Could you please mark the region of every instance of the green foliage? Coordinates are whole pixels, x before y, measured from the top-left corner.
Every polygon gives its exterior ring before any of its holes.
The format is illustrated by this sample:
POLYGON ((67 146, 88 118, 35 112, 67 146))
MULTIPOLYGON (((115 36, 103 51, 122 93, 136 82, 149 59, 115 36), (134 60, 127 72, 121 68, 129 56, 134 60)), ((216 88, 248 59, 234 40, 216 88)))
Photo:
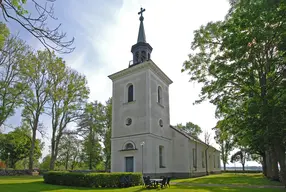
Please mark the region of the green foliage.
MULTIPOLYGON (((61 139, 59 145, 59 151, 57 161, 57 165, 63 165, 65 169, 66 170, 70 169, 73 170, 77 165, 80 161, 80 154, 82 150, 82 141, 78 139, 76 135, 67 133, 61 139)), ((49 158, 50 161, 50 156, 48 156, 49 158)))
MULTIPOLYGON (((248 149, 253 153, 265 156, 265 151, 273 148, 276 154, 285 154, 286 135, 285 112, 286 105, 285 94, 285 90, 281 85, 283 76, 282 74, 285 67, 285 39, 286 19, 285 15, 286 9, 285 1, 247 0, 241 0, 239 1, 232 1, 232 8, 224 21, 215 22, 211 22, 195 31, 194 40, 192 43, 192 52, 189 56, 189 60, 184 63, 182 71, 188 72, 191 76, 190 80, 198 82, 202 84, 201 94, 196 103, 208 100, 217 106, 216 115, 218 118, 222 118, 232 126, 227 127, 237 144, 248 149)), ((278 159, 281 169, 281 179, 286 185, 286 172, 285 155, 280 155, 278 159)))
POLYGON ((48 71, 50 79, 49 84, 50 84, 49 95, 49 105, 52 107, 49 113, 52 119, 52 128, 51 151, 51 160, 50 169, 53 170, 55 165, 56 160, 58 155, 60 141, 69 123, 74 122, 79 118, 83 108, 87 100, 89 92, 89 88, 87 86, 87 82, 85 76, 78 73, 78 72, 67 67, 61 58, 57 58, 54 65, 49 66, 48 71))
POLYGON ((78 134, 82 136, 84 140, 83 143, 84 161, 88 166, 90 170, 94 169, 99 165, 102 160, 102 148, 99 142, 100 142, 100 136, 104 136, 106 124, 105 106, 101 103, 96 101, 95 102, 87 103, 85 107, 84 112, 80 117, 80 119, 78 123, 78 128, 77 130, 78 134))
MULTIPOLYGON (((13 131, 6 134, 1 134, 0 137, 0 159, 2 159, 6 161, 7 167, 11 168, 15 168, 17 162, 26 158, 29 156, 29 150, 31 146, 31 134, 29 130, 25 127, 21 127, 17 128, 13 131)), ((38 160, 41 156, 41 151, 43 146, 41 144, 40 140, 37 139, 35 144, 35 153, 34 158, 38 160)))
POLYGON ((14 6, 18 13, 18 14, 23 15, 28 13, 28 11, 22 7, 24 6, 22 5, 26 4, 27 0, 11 0, 11 4, 14 6))
POLYGON ((241 149, 231 156, 231 163, 238 162, 239 162, 242 164, 243 172, 245 169, 245 164, 246 160, 250 160, 250 156, 247 150, 243 149, 241 149))
POLYGON ((103 140, 104 146, 103 152, 104 152, 105 165, 105 169, 106 171, 110 170, 111 166, 111 136, 112 118, 112 98, 108 98, 110 99, 106 102, 105 111, 105 123, 104 136, 103 140))
POLYGON ((44 157, 41 164, 40 165, 40 169, 43 170, 49 170, 50 163, 51 159, 51 157, 52 156, 48 155, 44 157))
POLYGON ((50 172, 44 173, 44 182, 49 184, 60 185, 74 186, 81 187, 104 188, 115 188, 122 187, 120 182, 120 178, 123 177, 129 177, 131 186, 136 186, 141 184, 142 182, 142 174, 140 173, 86 173, 64 172, 58 172, 52 171, 50 172))
POLYGON ((0 22, 0 48, 1 52, 4 45, 4 43, 9 36, 10 33, 9 30, 4 23, 0 22))
POLYGON ((198 138, 198 137, 202 132, 201 128, 197 125, 191 122, 187 122, 186 125, 178 124, 175 126, 179 129, 185 132, 194 137, 198 138))
POLYGON ((14 114, 14 110, 21 105, 22 101, 23 95, 27 88, 26 84, 22 77, 22 70, 21 66, 26 62, 30 51, 30 48, 22 41, 15 37, 8 37, 4 42, 4 47, 0 51, 0 69, 1 73, 0 80, 0 128, 7 119, 14 114))
POLYGON ((231 122, 227 121, 227 119, 225 119, 220 121, 219 121, 216 126, 216 127, 212 129, 215 130, 215 136, 214 138, 219 145, 220 146, 221 156, 222 161, 224 166, 224 170, 226 170, 226 165, 228 162, 228 157, 233 149, 235 145, 235 140, 234 142, 233 135, 230 133, 229 128, 230 130, 232 125, 231 122))

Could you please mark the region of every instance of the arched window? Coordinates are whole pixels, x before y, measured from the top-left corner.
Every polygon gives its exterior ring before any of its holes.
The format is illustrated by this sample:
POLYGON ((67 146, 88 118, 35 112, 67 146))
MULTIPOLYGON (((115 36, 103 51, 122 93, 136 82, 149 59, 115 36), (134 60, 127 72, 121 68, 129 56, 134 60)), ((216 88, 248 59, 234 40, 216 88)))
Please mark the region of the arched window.
POLYGON ((129 150, 134 149, 134 145, 131 143, 127 143, 125 146, 125 150, 129 150))
POLYGON ((128 86, 128 102, 132 102, 134 99, 134 94, 133 85, 132 84, 128 86))
POLYGON ((158 88, 158 103, 162 104, 162 89, 159 85, 158 88))

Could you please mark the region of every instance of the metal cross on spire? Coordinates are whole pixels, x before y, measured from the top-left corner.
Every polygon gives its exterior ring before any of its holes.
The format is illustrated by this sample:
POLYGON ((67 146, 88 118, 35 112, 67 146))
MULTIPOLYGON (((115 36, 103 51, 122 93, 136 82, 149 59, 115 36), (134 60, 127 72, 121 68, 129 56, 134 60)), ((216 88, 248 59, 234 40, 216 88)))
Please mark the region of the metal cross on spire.
POLYGON ((142 42, 146 43, 145 30, 144 31, 143 19, 144 21, 143 12, 146 10, 141 7, 140 12, 139 10, 138 15, 140 15, 140 19, 139 17, 140 23, 139 32, 137 42, 142 42))
POLYGON ((138 16, 140 14, 142 15, 139 17, 143 17, 143 12, 146 10, 141 7, 140 12, 138 12, 138 16))

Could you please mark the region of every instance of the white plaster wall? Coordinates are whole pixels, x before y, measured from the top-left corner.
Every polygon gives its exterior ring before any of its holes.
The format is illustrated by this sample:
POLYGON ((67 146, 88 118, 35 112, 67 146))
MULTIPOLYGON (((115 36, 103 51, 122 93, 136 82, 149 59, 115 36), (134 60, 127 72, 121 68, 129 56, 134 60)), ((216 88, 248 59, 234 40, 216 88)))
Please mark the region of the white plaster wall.
POLYGON ((146 94, 146 70, 125 77, 118 80, 113 83, 113 100, 112 105, 113 103, 112 124, 112 137, 119 137, 129 135, 140 134, 149 132, 146 124, 147 120, 147 112, 145 106, 147 105, 146 100, 147 95, 146 94), (134 87, 134 101, 127 104, 127 85, 132 83, 134 87), (126 120, 129 116, 132 120, 132 124, 130 126, 126 126, 126 120))
POLYGON ((202 151, 205 155, 206 145, 202 144, 198 142, 192 141, 194 140, 190 140, 190 149, 191 157, 190 162, 191 160, 191 166, 192 172, 206 172, 206 159, 205 162, 205 167, 203 167, 202 162, 202 151), (197 149, 197 155, 196 153, 197 159, 196 169, 193 165, 193 149, 197 149))
POLYGON ((170 120, 169 105, 169 86, 165 83, 155 74, 150 70, 149 69, 150 88, 151 98, 150 102, 151 102, 150 106, 151 106, 150 118, 151 122, 151 132, 157 135, 163 136, 169 138, 171 138, 170 120), (158 86, 161 86, 162 90, 162 104, 158 104, 158 86), (162 119, 163 121, 163 127, 159 127, 159 120, 162 119))
POLYGON ((134 172, 142 172, 142 148, 140 144, 144 141, 145 143, 143 147, 143 173, 164 173, 171 172, 172 164, 172 144, 170 140, 159 138, 154 138, 154 136, 150 134, 147 135, 135 136, 116 139, 112 139, 111 145, 112 145, 111 171, 114 172, 125 172, 125 157, 130 156, 134 156, 134 172), (164 159, 166 160, 166 168, 159 168, 159 146, 161 145, 165 147, 165 155, 164 159), (137 150, 127 151, 119 151, 124 149, 125 143, 131 142, 135 144, 137 150))
POLYGON ((143 165, 143 169, 147 169, 147 163, 149 158, 150 160, 150 155, 146 149, 150 147, 150 138, 146 135, 142 136, 136 136, 128 137, 117 139, 112 139, 111 146, 112 144, 111 150, 112 148, 111 154, 112 152, 111 161, 111 172, 125 172, 125 157, 129 156, 133 156, 134 158, 134 172, 141 172, 142 170, 142 148, 140 144, 144 141, 145 143, 143 147, 143 160, 144 164, 143 165), (125 151, 119 151, 123 149, 124 149, 125 144, 127 143, 130 142, 134 143, 137 150, 125 151))
POLYGON ((190 164, 191 166, 190 158, 189 139, 184 136, 176 131, 174 130, 172 130, 173 142, 173 156, 172 160, 173 160, 172 172, 181 173, 191 172, 190 171, 190 164))
POLYGON ((173 149, 172 142, 170 139, 160 138, 156 136, 152 135, 151 136, 151 145, 148 149, 150 153, 151 159, 149 159, 150 166, 149 164, 148 168, 147 173, 167 173, 172 172, 172 163, 173 149), (159 146, 164 146, 163 160, 165 168, 160 168, 159 163, 159 146))

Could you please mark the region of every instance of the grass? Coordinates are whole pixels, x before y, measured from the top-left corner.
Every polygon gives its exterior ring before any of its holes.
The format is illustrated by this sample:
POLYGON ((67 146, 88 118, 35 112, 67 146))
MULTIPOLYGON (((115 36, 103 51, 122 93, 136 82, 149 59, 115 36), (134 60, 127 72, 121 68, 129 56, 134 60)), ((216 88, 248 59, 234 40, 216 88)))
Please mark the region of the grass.
POLYGON ((241 173, 234 174, 232 173, 226 173, 222 174, 216 175, 211 175, 202 177, 186 179, 176 180, 174 181, 181 183, 187 183, 206 184, 220 184, 231 185, 229 184, 236 185, 272 185, 270 186, 277 185, 283 185, 280 183, 275 181, 271 181, 265 178, 262 174, 258 173, 253 174, 245 173, 247 174, 241 173))
MULTIPOLYGON (((247 185, 255 185, 259 184, 264 185, 269 184, 258 174, 247 174, 243 175, 225 174, 215 175, 204 177, 188 179, 180 180, 176 180, 173 182, 179 182, 181 185, 173 185, 169 188, 162 189, 162 191, 171 192, 183 192, 187 191, 198 192, 241 192, 239 191, 248 192, 274 192, 283 191, 280 189, 272 189, 250 188, 252 187, 247 188, 216 186, 191 186, 190 183, 203 184, 205 180, 213 184, 235 184, 230 181, 233 181, 237 184, 245 184, 246 181, 244 177, 249 178, 247 185), (223 183, 220 182, 223 181, 223 183)), ((80 188, 63 186, 51 185, 43 183, 43 179, 40 177, 25 176, 17 177, 0 177, 0 192, 19 192, 17 191, 25 192, 101 192, 130 192, 153 191, 161 191, 161 189, 153 189, 151 190, 145 189, 140 186, 128 188, 116 189, 98 189, 80 188)))

